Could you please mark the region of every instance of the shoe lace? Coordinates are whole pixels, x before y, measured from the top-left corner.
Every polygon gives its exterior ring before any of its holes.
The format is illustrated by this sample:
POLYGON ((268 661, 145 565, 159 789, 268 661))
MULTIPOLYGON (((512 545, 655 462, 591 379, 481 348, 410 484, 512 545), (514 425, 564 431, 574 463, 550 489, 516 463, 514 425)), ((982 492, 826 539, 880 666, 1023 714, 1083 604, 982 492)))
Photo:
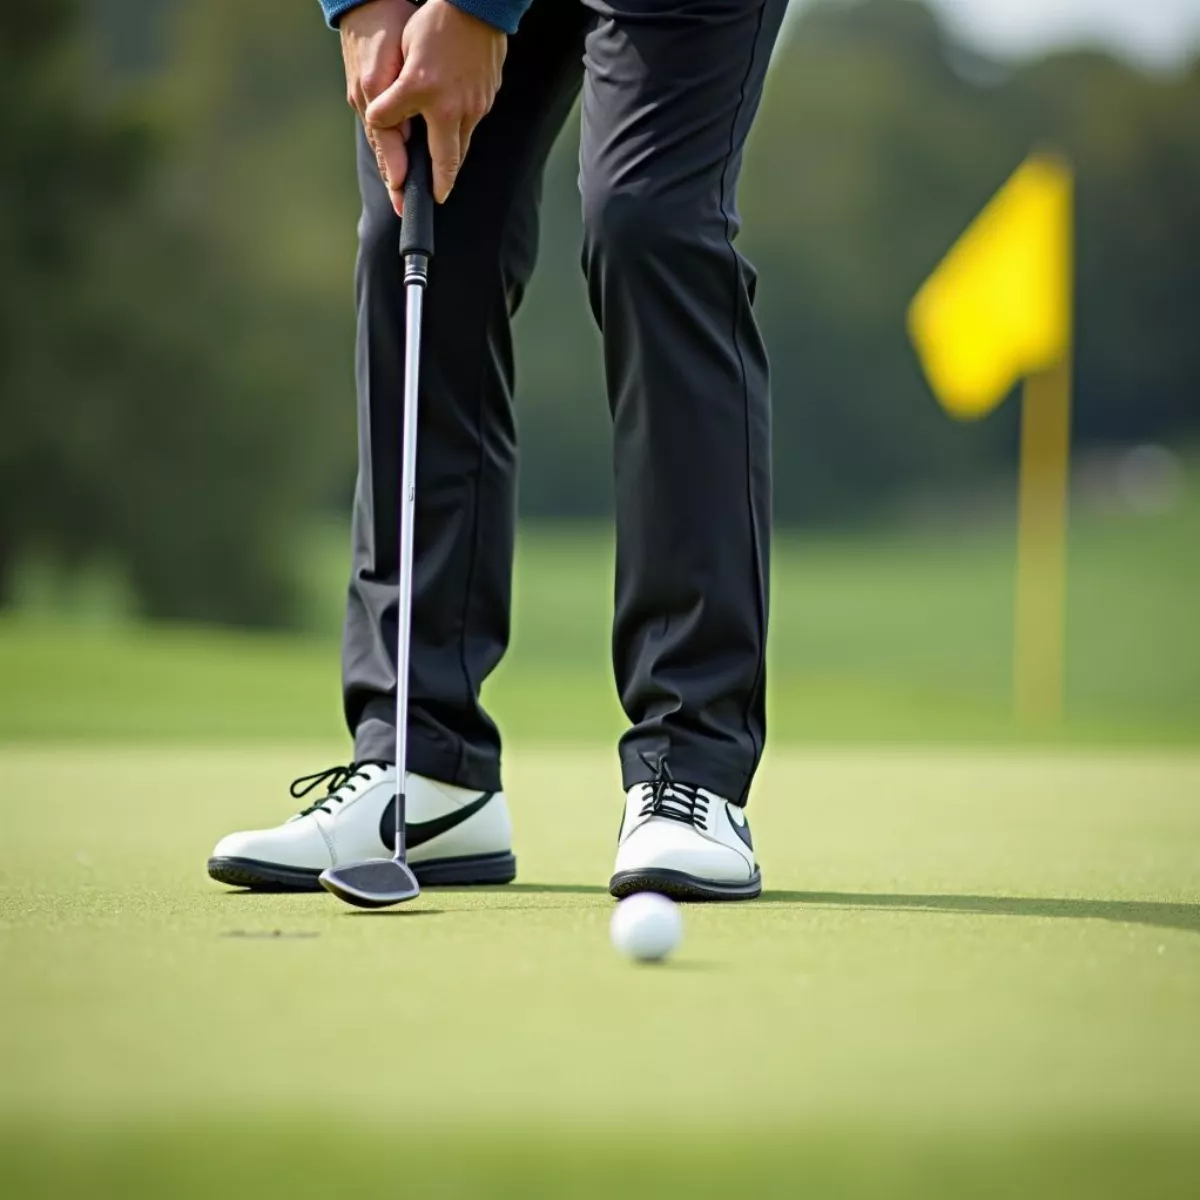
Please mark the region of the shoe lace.
POLYGON ((657 816, 694 826, 706 824, 708 801, 697 788, 675 781, 664 755, 654 762, 644 753, 640 753, 643 763, 655 772, 654 779, 648 784, 639 813, 640 817, 657 816))
POLYGON ((346 798, 340 791, 355 778, 370 779, 362 768, 370 764, 364 762, 345 766, 333 766, 311 775, 298 778, 291 783, 289 791, 294 798, 299 799, 307 795, 323 783, 327 783, 327 789, 325 794, 301 811, 300 816, 305 816, 319 810, 328 814, 332 812, 331 803, 342 803, 346 798))

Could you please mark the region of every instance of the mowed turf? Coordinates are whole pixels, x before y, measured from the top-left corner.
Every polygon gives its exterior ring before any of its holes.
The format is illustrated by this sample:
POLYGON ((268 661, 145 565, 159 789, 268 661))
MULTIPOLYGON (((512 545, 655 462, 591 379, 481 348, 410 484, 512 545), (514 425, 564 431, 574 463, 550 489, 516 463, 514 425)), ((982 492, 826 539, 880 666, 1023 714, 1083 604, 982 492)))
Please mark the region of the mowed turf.
POLYGON ((208 882, 203 860, 223 831, 287 815, 286 782, 339 757, 336 743, 285 748, 0 748, 7 801, 0 809, 0 1001, 0 1148, 5 1194, 105 1196, 318 1195, 1192 1196, 1200 1190, 1200 757, 1186 752, 1125 754, 818 751, 778 750, 769 755, 751 810, 768 890, 756 905, 687 908, 685 945, 670 965, 637 968, 609 948, 607 880, 619 807, 614 756, 596 749, 514 750, 507 765, 521 873, 517 886, 483 891, 431 891, 395 914, 359 914, 322 895, 258 898, 208 882))
POLYGON ((0 840, 0 1191, 17 1196, 658 1196, 1195 1196, 1200 1191, 1200 644, 1195 633, 1200 503, 1155 518, 1080 511, 1072 529, 1066 724, 1040 733, 1014 727, 1008 714, 1013 541, 1002 526, 776 542, 769 682, 771 748, 751 809, 769 893, 752 907, 689 909, 683 952, 662 969, 627 965, 608 946, 606 893, 620 798, 611 742, 622 726, 608 664, 612 545, 594 532, 525 530, 519 555, 513 652, 484 693, 505 731, 522 881, 508 890, 433 892, 394 916, 350 913, 325 896, 250 898, 209 883, 202 862, 219 834, 289 814, 288 780, 343 758, 335 638, 345 566, 343 532, 313 547, 307 633, 269 635, 136 625, 94 595, 75 604, 55 585, 25 614, 0 619, 0 840))

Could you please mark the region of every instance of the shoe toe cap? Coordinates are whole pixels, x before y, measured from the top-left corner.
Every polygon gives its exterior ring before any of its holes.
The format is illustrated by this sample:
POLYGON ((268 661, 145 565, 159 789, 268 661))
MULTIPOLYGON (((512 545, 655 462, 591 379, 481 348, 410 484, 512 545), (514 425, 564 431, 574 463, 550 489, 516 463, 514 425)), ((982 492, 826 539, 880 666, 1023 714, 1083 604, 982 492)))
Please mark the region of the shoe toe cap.
POLYGON ((285 826, 277 829, 241 831, 227 835, 218 842, 212 853, 212 858, 244 859, 293 868, 322 870, 331 865, 332 860, 327 845, 320 836, 299 836, 285 826))
POLYGON ((212 852, 211 858, 249 858, 256 857, 264 831, 241 831, 229 834, 219 840, 212 852))

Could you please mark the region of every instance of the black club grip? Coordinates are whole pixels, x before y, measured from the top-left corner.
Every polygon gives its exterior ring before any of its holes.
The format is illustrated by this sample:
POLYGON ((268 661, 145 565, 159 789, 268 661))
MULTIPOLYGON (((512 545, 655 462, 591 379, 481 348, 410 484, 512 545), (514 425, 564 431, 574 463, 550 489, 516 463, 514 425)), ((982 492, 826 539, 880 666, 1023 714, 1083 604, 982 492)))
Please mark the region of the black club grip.
POLYGON ((403 196, 403 212, 400 235, 400 252, 403 257, 416 253, 432 258, 434 250, 434 213, 435 205, 432 188, 432 170, 425 121, 420 117, 413 117, 407 143, 408 163, 403 196))

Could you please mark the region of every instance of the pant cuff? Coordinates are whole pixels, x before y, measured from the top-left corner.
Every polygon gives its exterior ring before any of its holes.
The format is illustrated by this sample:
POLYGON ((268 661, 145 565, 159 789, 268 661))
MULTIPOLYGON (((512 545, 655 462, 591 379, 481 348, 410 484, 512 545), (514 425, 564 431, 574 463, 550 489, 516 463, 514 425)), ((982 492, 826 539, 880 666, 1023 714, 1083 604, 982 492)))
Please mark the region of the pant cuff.
MULTIPOLYGON (((502 791, 500 762, 463 744, 456 750, 444 745, 436 745, 410 725, 407 749, 407 770, 438 782, 479 791, 502 791)), ((379 717, 365 717, 356 730, 354 755, 356 761, 372 760, 391 763, 395 762, 395 725, 379 717)))
MULTIPOLYGON (((733 768, 727 758, 694 746, 688 747, 681 746, 669 749, 663 756, 673 776, 678 782, 701 788, 742 807, 746 806, 753 773, 733 768)), ((640 757, 639 751, 645 749, 652 762, 657 762, 661 749, 661 741, 657 739, 653 752, 644 747, 622 743, 619 754, 624 788, 654 781, 656 771, 640 757)))

